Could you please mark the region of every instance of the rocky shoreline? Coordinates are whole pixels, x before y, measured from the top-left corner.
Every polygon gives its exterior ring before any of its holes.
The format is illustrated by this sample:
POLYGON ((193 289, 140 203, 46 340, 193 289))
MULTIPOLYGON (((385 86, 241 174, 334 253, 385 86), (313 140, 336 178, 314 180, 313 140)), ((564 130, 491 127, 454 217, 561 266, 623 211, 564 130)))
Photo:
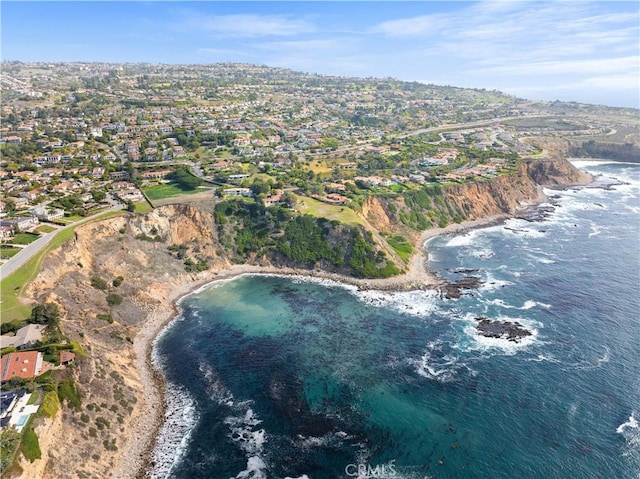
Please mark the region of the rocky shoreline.
POLYGON ((167 301, 170 307, 151 311, 142 327, 135 337, 133 345, 136 355, 136 367, 139 371, 144 393, 144 407, 140 409, 149 413, 139 415, 133 419, 137 434, 129 439, 126 450, 114 471, 113 477, 120 479, 132 478, 143 479, 149 477, 150 460, 166 409, 164 396, 165 384, 161 372, 154 367, 152 359, 154 341, 162 331, 179 313, 179 303, 182 298, 218 281, 230 280, 243 275, 259 275, 298 276, 329 280, 357 287, 361 290, 400 291, 438 289, 447 297, 456 297, 454 291, 477 288, 481 284, 476 277, 464 278, 453 285, 427 271, 428 254, 425 245, 427 241, 435 237, 450 234, 461 234, 475 229, 493 226, 502 223, 513 215, 502 214, 485 218, 428 230, 422 233, 418 247, 410 259, 407 273, 394 277, 382 279, 364 279, 345 276, 316 269, 277 268, 272 266, 238 265, 208 273, 196 280, 185 283, 171 293, 167 301))
MULTIPOLYGON (((292 275, 331 280, 365 290, 400 291, 438 289, 444 297, 456 298, 458 294, 466 294, 481 284, 471 271, 459 271, 465 277, 453 284, 428 272, 426 244, 430 238, 450 234, 461 234, 474 229, 497 225, 526 211, 523 204, 512 214, 504 213, 424 231, 416 243, 415 252, 409 260, 406 274, 384 279, 363 279, 344 276, 316 269, 283 268, 250 264, 230 265, 224 257, 217 258, 212 269, 198 274, 185 274, 180 261, 171 260, 164 244, 148 244, 126 243, 141 230, 154 224, 164 231, 171 231, 172 242, 183 242, 196 235, 200 242, 214 250, 211 232, 205 226, 210 220, 194 209, 181 209, 179 205, 169 205, 146 216, 133 219, 124 216, 99 225, 87 225, 77 232, 75 242, 55 252, 32 288, 33 297, 67 301, 71 308, 86 310, 88 298, 94 308, 100 306, 100 293, 87 288, 76 294, 77 287, 97 265, 102 274, 125 276, 131 303, 126 309, 122 307, 114 325, 109 327, 110 335, 101 332, 106 326, 87 314, 75 314, 68 327, 89 344, 90 349, 100 349, 101 356, 92 359, 79 373, 79 381, 91 395, 100 384, 94 382, 95 372, 115 365, 127 379, 129 393, 135 394, 138 401, 131 415, 117 434, 120 450, 97 461, 92 469, 104 477, 127 478, 150 478, 151 457, 165 414, 165 384, 161 372, 154 368, 152 357, 154 340, 177 315, 180 299, 213 282, 231 279, 246 274, 292 275), (97 236, 102 243, 96 247, 97 236), (174 221, 177 214, 181 221, 174 221)), ((71 477, 69 466, 81 451, 58 459, 51 456, 46 477, 71 477)), ((73 416, 56 431, 56 436, 75 434, 74 423, 77 419, 73 416)), ((528 207, 548 201, 539 186, 537 198, 531 200, 528 207)))

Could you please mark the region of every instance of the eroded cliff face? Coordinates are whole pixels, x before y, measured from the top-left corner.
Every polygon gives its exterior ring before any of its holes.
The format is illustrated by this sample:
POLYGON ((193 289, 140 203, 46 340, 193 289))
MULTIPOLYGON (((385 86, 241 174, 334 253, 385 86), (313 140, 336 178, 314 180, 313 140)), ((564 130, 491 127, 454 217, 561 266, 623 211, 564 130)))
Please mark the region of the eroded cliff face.
POLYGON ((535 181, 526 174, 525 165, 520 165, 517 172, 511 175, 505 175, 490 179, 454 186, 446 190, 447 203, 459 211, 464 211, 464 220, 473 220, 489 216, 507 213, 512 214, 538 198, 539 194, 538 187, 535 181))
MULTIPOLYGON (((228 266, 226 260, 217 257, 215 251, 216 240, 211 214, 195 207, 180 205, 160 207, 149 214, 140 216, 127 214, 82 226, 77 229, 75 238, 46 257, 40 274, 29 287, 29 296, 38 301, 54 301, 59 305, 62 315, 61 327, 67 336, 80 342, 87 352, 87 358, 78 360, 76 368, 66 371, 74 376, 82 397, 82 409, 77 411, 65 405, 59 413, 61 419, 45 432, 41 440, 47 444, 42 461, 36 461, 38 477, 49 478, 93 477, 98 478, 113 477, 113 470, 126 446, 126 440, 138 433, 133 428, 132 418, 145 413, 142 388, 138 371, 135 366, 132 340, 151 312, 167 312, 171 310, 169 295, 185 283, 198 279, 198 275, 185 272, 184 261, 168 250, 169 245, 186 244, 185 257, 204 257, 217 267, 228 266), (122 298, 122 304, 110 307, 107 303, 107 294, 116 294, 122 298), (92 286, 92 278, 102 278, 110 287, 105 291, 92 286), (124 278, 120 286, 114 287, 111 282, 120 275, 124 278), (107 318, 109 313, 114 320, 111 324, 107 318)), ((29 477, 30 465, 26 464, 24 477, 29 477)))
POLYGON ((564 187, 589 183, 592 179, 591 175, 583 172, 576 168, 568 160, 530 160, 526 163, 527 169, 527 175, 533 179, 538 185, 553 187, 564 187))
POLYGON ((374 197, 368 198, 362 205, 362 215, 377 230, 388 233, 400 233, 414 241, 419 235, 420 225, 405 219, 417 211, 419 215, 426 219, 427 227, 433 227, 461 220, 475 220, 501 214, 513 214, 540 198, 541 193, 540 186, 558 187, 585 184, 592 180, 589 174, 581 172, 565 159, 531 160, 519 164, 516 171, 509 175, 504 175, 489 179, 450 186, 435 193, 429 193, 429 197, 417 203, 407 204, 405 198, 399 197, 390 199, 374 197))

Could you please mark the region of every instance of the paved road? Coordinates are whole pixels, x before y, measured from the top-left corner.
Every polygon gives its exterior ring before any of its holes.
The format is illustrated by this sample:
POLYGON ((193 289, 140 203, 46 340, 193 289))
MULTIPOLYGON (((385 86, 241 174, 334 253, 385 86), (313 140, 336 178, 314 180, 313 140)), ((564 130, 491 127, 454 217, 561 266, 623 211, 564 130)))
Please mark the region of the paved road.
MULTIPOLYGON (((89 217, 77 222, 62 227, 50 233, 43 234, 40 238, 26 246, 18 253, 0 266, 0 280, 4 279, 15 271, 29 260, 51 242, 55 235, 64 230, 93 220, 96 218, 94 217, 89 217)), ((98 215, 104 214, 105 212, 118 211, 122 210, 123 206, 119 204, 118 205, 114 205, 109 209, 104 211, 98 215)))

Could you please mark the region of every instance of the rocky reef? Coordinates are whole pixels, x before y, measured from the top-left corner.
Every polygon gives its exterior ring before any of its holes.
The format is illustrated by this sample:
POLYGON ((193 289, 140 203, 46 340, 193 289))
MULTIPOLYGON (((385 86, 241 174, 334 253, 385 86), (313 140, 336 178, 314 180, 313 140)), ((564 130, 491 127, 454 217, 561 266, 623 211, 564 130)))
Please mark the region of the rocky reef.
POLYGON ((531 331, 527 330, 521 323, 517 322, 502 321, 496 320, 491 320, 485 317, 474 318, 478 323, 476 329, 480 335, 490 338, 503 339, 514 342, 518 342, 527 337, 532 335, 531 331))

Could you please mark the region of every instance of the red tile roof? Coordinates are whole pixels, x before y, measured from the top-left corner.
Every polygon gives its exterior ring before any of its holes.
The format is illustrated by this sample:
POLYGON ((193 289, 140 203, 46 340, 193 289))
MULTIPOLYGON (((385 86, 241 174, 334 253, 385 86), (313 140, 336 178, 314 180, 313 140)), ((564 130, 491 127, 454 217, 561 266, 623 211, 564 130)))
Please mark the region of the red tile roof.
POLYGON ((19 377, 29 379, 33 378, 37 375, 36 368, 39 352, 33 351, 28 352, 15 352, 3 356, 0 365, 0 381, 5 381, 15 377, 19 377))
POLYGON ((60 354, 60 363, 63 364, 73 362, 75 359, 75 354, 71 352, 67 351, 61 351, 60 354))

